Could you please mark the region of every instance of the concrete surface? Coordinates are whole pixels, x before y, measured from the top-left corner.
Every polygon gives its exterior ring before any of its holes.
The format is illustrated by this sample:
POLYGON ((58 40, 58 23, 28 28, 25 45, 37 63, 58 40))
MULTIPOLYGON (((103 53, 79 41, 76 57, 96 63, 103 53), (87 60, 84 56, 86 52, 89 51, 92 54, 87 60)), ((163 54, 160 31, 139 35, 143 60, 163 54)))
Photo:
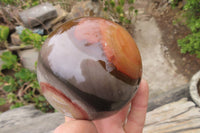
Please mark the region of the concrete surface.
POLYGON ((136 3, 136 7, 138 8, 139 12, 138 18, 135 25, 134 34, 134 38, 138 46, 141 53, 143 65, 143 78, 147 80, 149 84, 150 90, 150 99, 168 92, 169 91, 180 86, 184 85, 188 83, 187 79, 181 74, 176 73, 176 68, 172 60, 168 58, 167 60, 165 56, 164 55, 164 48, 161 47, 162 42, 163 44, 162 37, 162 33, 157 25, 156 20, 152 17, 145 14, 145 10, 148 3, 146 0, 137 0, 136 3))

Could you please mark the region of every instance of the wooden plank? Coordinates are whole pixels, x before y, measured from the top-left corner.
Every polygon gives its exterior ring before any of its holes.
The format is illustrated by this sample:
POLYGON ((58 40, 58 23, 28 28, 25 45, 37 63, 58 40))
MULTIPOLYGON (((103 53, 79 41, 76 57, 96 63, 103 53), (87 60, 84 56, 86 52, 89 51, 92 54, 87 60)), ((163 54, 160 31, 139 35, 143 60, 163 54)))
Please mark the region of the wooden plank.
POLYGON ((194 106, 196 105, 192 102, 187 100, 187 98, 184 98, 180 100, 179 101, 168 104, 155 109, 155 110, 152 111, 147 113, 147 115, 145 127, 143 133, 200 133, 200 108, 194 106))

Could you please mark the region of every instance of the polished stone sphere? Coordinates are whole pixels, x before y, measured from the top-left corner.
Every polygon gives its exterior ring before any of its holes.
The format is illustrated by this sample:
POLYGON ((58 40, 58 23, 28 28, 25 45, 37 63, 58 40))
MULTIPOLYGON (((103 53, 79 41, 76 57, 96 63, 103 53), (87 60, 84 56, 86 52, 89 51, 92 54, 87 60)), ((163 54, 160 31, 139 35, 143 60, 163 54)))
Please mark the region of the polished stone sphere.
POLYGON ((102 18, 90 17, 83 18, 75 19, 65 23, 51 33, 42 48, 39 55, 37 73, 40 86, 42 92, 51 105, 61 112, 68 116, 78 119, 84 119, 91 120, 103 118, 112 115, 128 104, 135 94, 141 79, 142 71, 142 64, 140 54, 136 45, 130 34, 123 28, 119 25, 111 21, 102 18))

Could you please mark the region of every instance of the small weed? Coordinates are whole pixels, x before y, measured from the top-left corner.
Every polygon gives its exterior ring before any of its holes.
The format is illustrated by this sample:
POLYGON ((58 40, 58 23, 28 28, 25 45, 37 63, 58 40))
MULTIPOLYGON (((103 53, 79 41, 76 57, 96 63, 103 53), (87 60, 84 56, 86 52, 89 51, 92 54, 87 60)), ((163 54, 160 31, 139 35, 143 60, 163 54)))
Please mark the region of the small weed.
POLYGON ((45 40, 46 40, 47 36, 48 35, 42 36, 36 33, 34 33, 30 30, 29 29, 25 29, 25 31, 24 29, 20 35, 20 39, 23 43, 20 45, 33 45, 35 48, 40 49, 45 40))
POLYGON ((1 25, 0 26, 0 43, 1 47, 8 47, 7 40, 9 33, 9 27, 1 25))
POLYGON ((21 67, 17 61, 17 57, 9 51, 2 53, 1 59, 5 62, 4 63, 2 67, 2 70, 6 69, 10 69, 14 71, 16 71, 15 72, 14 76, 6 75, 1 74, 0 81, 1 85, 3 85, 3 89, 6 94, 7 94, 7 98, 5 99, 1 98, 0 101, 0 105, 2 105, 6 103, 5 101, 6 101, 11 104, 10 109, 16 108, 19 107, 32 103, 34 103, 36 107, 45 112, 54 110, 53 109, 51 105, 50 105, 42 95, 40 92, 40 88, 38 83, 36 74, 25 68, 21 67))
POLYGON ((134 8, 133 3, 134 5, 135 0, 102 0, 101 3, 103 6, 103 8, 104 12, 108 12, 111 16, 113 16, 115 20, 116 20, 121 24, 125 26, 126 26, 126 25, 131 23, 131 19, 136 16, 138 11, 134 8))
MULTIPOLYGON (((26 105, 31 103, 35 104, 36 108, 40 109, 40 110, 45 112, 54 111, 53 107, 47 102, 40 92, 40 88, 37 79, 36 73, 32 72, 31 71, 27 69, 22 67, 22 66, 18 61, 18 57, 15 55, 10 51, 6 51, 0 56, 1 60, 5 63, 2 64, 0 75, 0 85, 3 86, 3 90, 7 97, 5 98, 0 98, 0 105, 3 105, 7 103, 11 104, 10 109, 12 109, 26 105), (4 75, 3 70, 11 70, 15 72, 14 75, 4 75)), ((33 45, 35 48, 40 49, 42 45, 47 37, 48 36, 40 36, 39 34, 33 33, 29 29, 25 29, 20 36, 20 40, 24 43, 21 45, 33 45)), ((1 41, 6 41, 9 31, 10 30, 6 27, 1 26, 0 29, 0 37, 1 41)))
POLYGON ((186 24, 190 29, 192 33, 185 37, 185 38, 178 40, 178 44, 181 48, 181 53, 185 53, 189 52, 191 54, 195 54, 199 59, 200 57, 200 0, 187 0, 187 2, 185 6, 184 7, 186 20, 186 24))
POLYGON ((42 1, 38 0, 1 0, 0 3, 1 4, 8 5, 8 4, 12 5, 17 6, 23 9, 29 8, 37 5, 42 1))
POLYGON ((0 42, 5 41, 7 40, 9 33, 9 27, 1 25, 0 26, 0 42))

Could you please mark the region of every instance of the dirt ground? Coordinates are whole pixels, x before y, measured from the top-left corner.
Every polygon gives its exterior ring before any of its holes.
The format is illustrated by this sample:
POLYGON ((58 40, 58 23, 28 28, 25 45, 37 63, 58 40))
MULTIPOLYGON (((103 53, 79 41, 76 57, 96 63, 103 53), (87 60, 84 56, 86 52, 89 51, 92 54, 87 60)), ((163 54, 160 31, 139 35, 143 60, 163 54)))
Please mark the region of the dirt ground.
POLYGON ((180 52, 180 48, 177 43, 177 40, 183 38, 190 33, 190 31, 186 26, 179 24, 173 24, 173 21, 176 20, 176 15, 178 12, 177 10, 173 9, 172 9, 167 13, 166 13, 161 16, 154 16, 157 22, 159 27, 163 33, 162 39, 164 43, 162 45, 166 48, 165 53, 166 51, 166 56, 168 56, 175 61, 174 62, 174 63, 177 68, 177 73, 180 73, 190 80, 193 74, 200 70, 200 58, 198 58, 194 55, 186 54, 181 54, 180 52))

